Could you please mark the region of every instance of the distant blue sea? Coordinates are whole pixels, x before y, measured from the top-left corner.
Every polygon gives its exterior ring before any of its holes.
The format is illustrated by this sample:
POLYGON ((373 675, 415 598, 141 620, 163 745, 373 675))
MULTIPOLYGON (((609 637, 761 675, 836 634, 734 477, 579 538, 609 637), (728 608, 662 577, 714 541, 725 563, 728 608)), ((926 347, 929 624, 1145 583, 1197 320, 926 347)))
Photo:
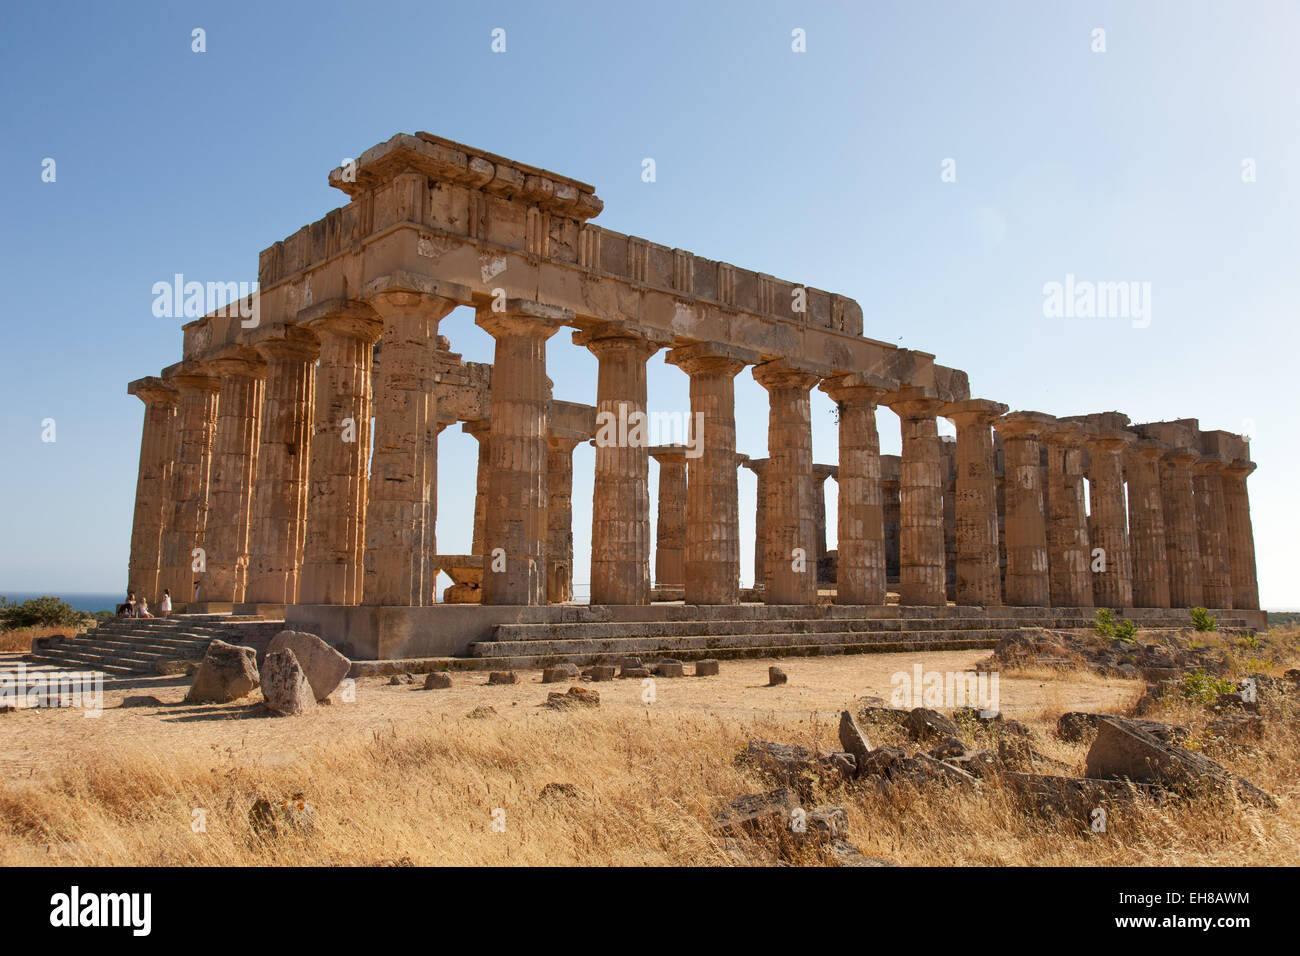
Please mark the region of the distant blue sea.
POLYGON ((104 611, 113 611, 118 604, 125 600, 125 594, 101 593, 80 593, 55 591, 49 592, 11 592, 0 589, 0 595, 12 603, 19 603, 42 596, 54 596, 66 602, 76 610, 89 612, 104 611))

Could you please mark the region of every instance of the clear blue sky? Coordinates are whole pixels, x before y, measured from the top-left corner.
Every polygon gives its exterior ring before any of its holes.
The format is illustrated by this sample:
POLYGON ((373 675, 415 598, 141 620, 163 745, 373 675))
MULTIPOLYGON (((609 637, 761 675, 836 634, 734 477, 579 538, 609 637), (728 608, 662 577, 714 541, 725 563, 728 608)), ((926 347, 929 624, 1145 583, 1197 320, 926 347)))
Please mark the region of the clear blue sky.
MULTIPOLYGON (((1250 479, 1263 604, 1299 606, 1295 357, 1300 293, 1300 7, 1295 3, 697 3, 412 3, 6 4, 0 36, 3 328, 0 592, 117 590, 125 579, 143 406, 124 385, 178 360, 179 321, 153 318, 151 285, 178 272, 201 281, 255 279, 258 251, 346 201, 325 179, 331 167, 400 131, 425 130, 594 183, 606 206, 598 224, 857 298, 870 336, 925 351, 969 372, 973 395, 1061 415, 1118 409, 1141 421, 1198 416, 1203 427, 1251 431, 1258 472, 1250 479), (1151 321, 1044 318, 1042 286, 1069 274, 1083 280, 1151 282, 1151 321), (506 29, 507 52, 491 53, 491 30, 506 29), (807 53, 791 52, 792 29, 806 30, 807 53), (657 182, 641 182, 644 157, 656 159, 657 182), (193 28, 206 30, 206 53, 191 52, 193 28), (56 442, 41 442, 43 419, 56 419, 56 442), (956 160, 957 182, 940 181, 944 159, 956 160), (1091 52, 1093 29, 1105 29, 1106 53, 1091 52), (57 181, 41 182, 45 157, 56 160, 57 181), (1254 159, 1258 181, 1242 183, 1242 161, 1254 159)), ((439 550, 468 551, 474 440, 448 430, 441 444, 439 550)), ((557 398, 595 402, 595 360, 557 335, 549 350, 557 398)), ((737 382, 740 451, 766 455, 766 395, 745 372, 737 382)), ((591 449, 575 457, 575 581, 585 582, 590 521, 591 449)), ((490 362, 491 341, 461 309, 442 323, 455 351, 490 362)), ((651 362, 651 407, 687 408, 686 376, 656 359, 651 362)), ((814 400, 816 460, 835 461, 836 437, 828 399, 814 400)), ((754 477, 740 472, 744 575, 751 576, 754 477)), ((880 414, 885 451, 898 451, 897 419, 880 414)))

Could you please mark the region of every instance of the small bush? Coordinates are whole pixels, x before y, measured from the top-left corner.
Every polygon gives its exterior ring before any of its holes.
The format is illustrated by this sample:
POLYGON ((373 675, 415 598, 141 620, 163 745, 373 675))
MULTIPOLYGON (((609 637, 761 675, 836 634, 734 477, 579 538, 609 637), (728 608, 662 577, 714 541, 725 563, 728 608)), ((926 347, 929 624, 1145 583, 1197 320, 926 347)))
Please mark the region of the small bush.
POLYGON ((1199 703, 1209 703, 1214 701, 1220 694, 1231 693, 1237 689, 1233 681, 1208 675, 1203 669, 1182 675, 1181 684, 1181 690, 1184 697, 1199 703))
POLYGON ((1115 626, 1115 640, 1123 642, 1134 642, 1137 629, 1137 625, 1131 620, 1124 619, 1118 622, 1115 626))
POLYGON ((1095 613, 1095 632, 1098 636, 1107 637, 1113 637, 1116 632, 1113 610, 1107 608, 1098 608, 1095 613))
POLYGON ((55 597, 43 596, 19 604, 10 602, 0 596, 0 629, 7 630, 30 627, 55 627, 66 626, 71 627, 79 625, 85 617, 83 613, 74 609, 67 603, 55 597))
POLYGON ((1197 607, 1188 609, 1195 630, 1205 632, 1216 630, 1216 620, 1214 616, 1210 615, 1207 609, 1203 607, 1197 607))

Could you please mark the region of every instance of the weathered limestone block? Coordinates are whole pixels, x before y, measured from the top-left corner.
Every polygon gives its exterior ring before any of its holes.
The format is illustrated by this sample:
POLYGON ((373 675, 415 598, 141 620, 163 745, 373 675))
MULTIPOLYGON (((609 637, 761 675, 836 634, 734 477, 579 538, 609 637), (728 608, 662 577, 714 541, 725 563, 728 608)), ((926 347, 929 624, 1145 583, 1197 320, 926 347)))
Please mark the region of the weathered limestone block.
POLYGON ((206 571, 201 589, 203 601, 243 602, 247 583, 253 491, 259 442, 263 391, 266 365, 255 351, 245 346, 232 346, 209 362, 221 381, 209 489, 210 509, 205 533, 206 571))
POLYGON ((836 601, 841 604, 884 605, 886 597, 886 566, 883 498, 881 483, 881 464, 876 417, 876 407, 887 394, 897 388, 897 380, 857 374, 833 377, 818 386, 837 404, 839 415, 838 567, 836 601))
POLYGON ((268 653, 284 649, 291 650, 306 676, 316 700, 325 700, 347 675, 350 668, 350 660, 316 635, 300 631, 284 630, 274 636, 268 647, 268 653))
POLYGON ((810 604, 816 601, 816 581, 810 407, 809 391, 823 378, 821 371, 783 361, 758 364, 753 371, 754 379, 768 391, 770 408, 768 441, 769 453, 765 526, 767 536, 765 560, 767 578, 763 600, 769 604, 810 604))
POLYGON ((295 715, 317 708, 316 696, 308 679, 293 651, 286 647, 280 649, 268 651, 260 673, 261 685, 264 701, 270 710, 283 715, 295 715))
POLYGON ((237 700, 247 695, 260 684, 255 650, 250 647, 232 645, 215 639, 209 645, 185 700, 188 703, 221 703, 237 700))
POLYGON ((1049 457, 1050 506, 1049 545, 1050 596, 1052 605, 1059 607, 1093 607, 1093 592, 1091 576, 1091 552, 1084 492, 1084 444, 1088 436, 1081 424, 1074 422, 1059 422, 1044 433, 1049 457))
POLYGON ((252 343, 267 365, 250 536, 249 574, 244 601, 256 604, 289 605, 297 602, 306 533, 316 368, 319 344, 312 332, 286 325, 280 335, 252 343))
POLYGON ((374 345, 382 333, 382 324, 371 307, 361 302, 332 300, 300 312, 298 322, 319 336, 321 347, 316 383, 315 422, 309 471, 309 503, 299 602, 306 604, 358 605, 362 599, 368 478, 371 444, 371 375, 374 345))
POLYGON ((687 462, 684 444, 652 447, 649 454, 659 463, 659 478, 655 538, 654 597, 659 600, 678 600, 685 596, 685 561, 687 482, 687 462))
POLYGON ((136 395, 145 405, 129 563, 128 588, 155 606, 162 590, 160 583, 162 570, 164 522, 170 515, 169 501, 171 472, 177 455, 177 406, 179 399, 177 390, 160 378, 150 377, 131 382, 127 393, 136 395))
POLYGON ((1040 435, 1056 421, 1053 417, 1036 412, 1021 411, 1006 414, 993 423, 1003 438, 1006 462, 1005 471, 1007 562, 1004 594, 1006 605, 1050 607, 1050 585, 1046 527, 1040 465, 1040 435))
POLYGON ((563 324, 572 323, 573 313, 513 298, 507 301, 503 313, 482 307, 476 314, 476 322, 496 339, 492 381, 489 450, 491 464, 485 538, 484 604, 535 605, 546 603, 547 485, 547 425, 550 382, 546 375, 546 342, 563 324))
POLYGON ((173 601, 182 604, 194 599, 199 572, 195 571, 196 550, 203 547, 209 507, 209 481, 216 428, 219 379, 203 366, 190 361, 164 371, 164 378, 178 390, 177 426, 179 430, 177 458, 172 469, 170 498, 171 512, 163 537, 164 545, 160 586, 170 591, 173 601))
POLYGON ((904 387, 889 395, 885 402, 899 416, 902 434, 900 497, 900 605, 946 606, 946 581, 943 515, 943 480, 936 416, 941 403, 926 390, 914 387, 904 387))
POLYGON ((1159 463, 1166 449, 1160 442, 1150 439, 1142 439, 1133 444, 1125 461, 1127 477, 1130 538, 1133 573, 1133 598, 1135 607, 1169 608, 1170 604, 1169 569, 1159 471, 1159 463))
POLYGON ((692 426, 702 429, 693 439, 700 444, 700 455, 688 459, 686 488, 685 575, 685 600, 690 604, 726 605, 738 603, 740 572, 738 490, 734 388, 734 377, 747 365, 759 361, 757 352, 704 343, 671 350, 665 359, 685 371, 690 378, 692 426))
POLYGON ((1002 604, 1002 588, 999 564, 999 530, 992 422, 1008 410, 1005 404, 971 398, 962 402, 945 403, 939 411, 957 428, 955 517, 956 533, 956 603, 964 605, 995 606, 1002 604))

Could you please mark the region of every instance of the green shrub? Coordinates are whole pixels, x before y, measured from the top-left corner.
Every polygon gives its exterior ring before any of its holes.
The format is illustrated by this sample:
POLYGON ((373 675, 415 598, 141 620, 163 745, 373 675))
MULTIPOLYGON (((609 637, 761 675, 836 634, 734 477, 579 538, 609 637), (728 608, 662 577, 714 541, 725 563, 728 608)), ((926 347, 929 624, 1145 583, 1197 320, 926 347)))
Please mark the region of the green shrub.
POLYGON ((1095 632, 1098 636, 1107 637, 1113 637, 1116 632, 1113 611, 1107 608, 1098 608, 1095 613, 1095 632))
POLYGON ((1214 616, 1210 615, 1207 609, 1203 607, 1189 608, 1189 611, 1194 628, 1198 631, 1208 632, 1216 630, 1216 620, 1214 616))
POLYGON ((1198 703, 1211 703, 1221 694, 1234 692, 1237 688, 1233 681, 1208 675, 1203 669, 1183 675, 1181 679, 1182 689, 1182 695, 1198 703))
POLYGON ((1134 642, 1137 629, 1137 625, 1131 620, 1124 619, 1118 622, 1115 626, 1115 640, 1123 642, 1134 642))
POLYGON ((49 596, 45 596, 25 601, 20 604, 11 602, 0 596, 0 629, 8 630, 18 628, 42 626, 77 626, 85 616, 62 600, 49 596))

